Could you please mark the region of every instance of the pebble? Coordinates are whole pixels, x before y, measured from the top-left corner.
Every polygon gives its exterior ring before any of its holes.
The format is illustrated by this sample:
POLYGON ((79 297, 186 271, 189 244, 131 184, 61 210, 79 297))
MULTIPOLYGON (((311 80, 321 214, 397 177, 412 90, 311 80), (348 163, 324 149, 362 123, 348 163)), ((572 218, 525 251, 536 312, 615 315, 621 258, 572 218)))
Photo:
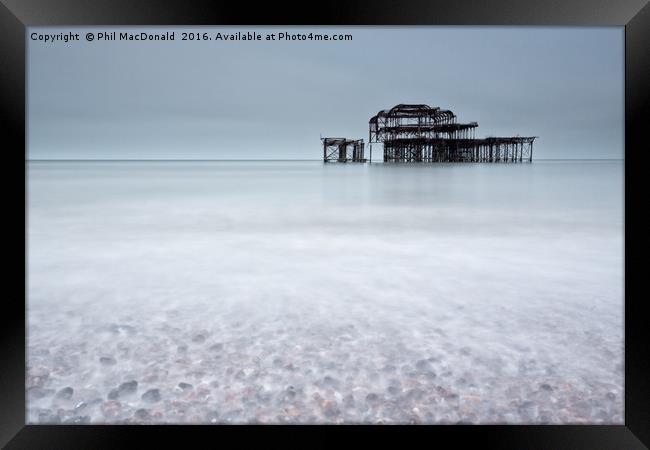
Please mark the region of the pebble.
POLYGON ((336 379, 330 376, 325 376, 323 379, 323 384, 328 387, 336 387, 340 385, 339 381, 336 379))
POLYGON ((141 396, 142 400, 152 403, 160 401, 161 397, 159 389, 149 389, 141 396))
POLYGON ((79 402, 75 407, 74 410, 76 413, 82 411, 88 407, 88 403, 81 401, 83 402, 79 402))
POLYGON ((323 413, 326 417, 331 418, 340 414, 340 411, 335 401, 327 400, 325 401, 324 401, 322 405, 323 413))
POLYGON ((112 400, 110 400, 103 403, 100 407, 100 409, 104 417, 110 420, 118 417, 121 412, 122 407, 120 402, 112 400))
POLYGON ((368 393, 366 397, 366 402, 373 404, 376 404, 379 400, 379 396, 375 393, 368 393))
POLYGON ((99 361, 100 361, 101 364, 107 366, 116 364, 116 362, 115 358, 111 357, 100 357, 99 361))
POLYGON ((66 387, 57 392, 56 397, 56 398, 63 399, 67 399, 65 400, 72 398, 74 391, 72 387, 66 387))
POLYGON ((76 424, 74 425, 83 424, 88 424, 92 421, 91 420, 90 416, 75 416, 67 419, 62 423, 69 424, 76 424))
POLYGON ((207 422, 212 423, 216 423, 219 419, 219 413, 217 410, 213 410, 209 412, 208 412, 206 416, 206 418, 207 422))
MULTIPOLYGON (((265 405, 270 403, 272 399, 272 394, 271 392, 263 391, 258 391, 256 395, 256 397, 259 403, 265 405)), ((287 397, 281 394, 278 398, 278 403, 283 403, 286 399, 287 401, 287 397)))
POLYGON ((191 390, 193 387, 193 385, 189 383, 183 382, 182 382, 178 384, 178 387, 183 391, 191 390))
POLYGON ((27 394, 29 398, 39 399, 53 395, 56 391, 53 389, 46 389, 38 386, 34 386, 27 389, 27 394))
POLYGON ((428 360, 423 359, 418 361, 417 361, 415 366, 416 368, 417 369, 422 371, 429 368, 430 366, 430 364, 428 360))
POLYGON ((134 416, 136 419, 140 420, 147 421, 151 419, 151 414, 149 410, 148 409, 140 408, 135 411, 134 416))
POLYGON ((586 417, 590 417, 592 410, 592 406, 586 401, 582 400, 577 402, 570 408, 579 416, 586 417))
POLYGON ((60 423, 61 421, 60 417, 59 416, 48 409, 43 409, 45 410, 41 410, 37 411, 38 422, 41 423, 60 423))
POLYGON ((424 377, 425 377, 431 380, 437 378, 437 373, 431 370, 425 370, 423 373, 424 377))
POLYGON ((27 383, 26 383, 28 387, 43 387, 48 380, 50 375, 50 371, 45 368, 30 368, 28 372, 27 383))
POLYGON ((536 413, 536 407, 537 409, 536 403, 532 401, 526 400, 519 405, 518 410, 519 413, 522 418, 527 421, 535 417, 536 413))
POLYGON ((398 395, 400 392, 401 394, 401 389, 399 387, 392 385, 387 387, 387 392, 392 395, 398 395))
POLYGON ((110 391, 108 395, 108 398, 113 400, 121 397, 127 395, 135 393, 137 389, 138 383, 134 380, 130 380, 132 381, 122 383, 117 388, 110 391))
POLYGON ((286 398, 290 400, 296 397, 296 389, 293 387, 295 386, 289 386, 284 390, 285 398, 286 398))
MULTIPOLYGON (((412 388, 407 391, 404 397, 410 401, 418 401, 424 397, 425 393, 422 389, 416 388, 412 388)), ((445 396, 449 396, 446 393, 445 391, 445 396)))

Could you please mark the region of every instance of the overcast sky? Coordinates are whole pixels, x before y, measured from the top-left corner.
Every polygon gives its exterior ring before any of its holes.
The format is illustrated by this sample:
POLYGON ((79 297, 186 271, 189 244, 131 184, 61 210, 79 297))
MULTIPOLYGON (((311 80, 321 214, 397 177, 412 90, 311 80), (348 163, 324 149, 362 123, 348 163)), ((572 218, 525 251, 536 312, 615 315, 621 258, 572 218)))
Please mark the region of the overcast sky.
POLYGON ((477 136, 540 136, 534 147, 537 158, 623 158, 624 126, 624 36, 622 27, 593 28, 437 27, 328 27, 296 28, 196 27, 191 29, 148 27, 119 27, 115 31, 176 31, 175 41, 143 42, 86 42, 85 33, 112 30, 108 28, 29 28, 28 34, 28 156, 33 159, 317 159, 321 157, 320 136, 368 138, 368 119, 378 111, 402 103, 423 103, 453 110, 461 122, 478 121, 477 136), (350 33, 353 41, 229 42, 180 40, 181 31, 220 32, 255 31, 259 33, 350 33), (47 43, 29 40, 30 33, 58 33, 72 31, 80 33, 81 42, 47 43))

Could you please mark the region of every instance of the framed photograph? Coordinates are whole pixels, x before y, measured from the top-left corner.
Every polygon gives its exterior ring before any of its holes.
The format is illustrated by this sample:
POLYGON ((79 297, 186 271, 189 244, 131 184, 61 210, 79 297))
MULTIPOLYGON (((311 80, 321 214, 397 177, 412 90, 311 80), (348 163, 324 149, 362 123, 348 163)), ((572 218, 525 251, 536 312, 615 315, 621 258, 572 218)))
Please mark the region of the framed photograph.
POLYGON ((150 446, 233 435, 243 444, 256 437, 314 440, 337 445, 343 432, 400 443, 412 436, 499 448, 648 448, 648 349, 643 296, 634 295, 641 220, 630 219, 638 195, 632 185, 645 166, 643 119, 648 111, 650 9, 644 1, 547 4, 531 2, 409 2, 327 2, 287 15, 278 5, 217 5, 207 2, 41 2, 2 1, 2 98, 12 207, 9 223, 25 240, 9 239, 20 263, 8 265, 15 293, 7 297, 3 341, 1 444, 9 448, 109 448, 135 446, 144 437, 150 446))

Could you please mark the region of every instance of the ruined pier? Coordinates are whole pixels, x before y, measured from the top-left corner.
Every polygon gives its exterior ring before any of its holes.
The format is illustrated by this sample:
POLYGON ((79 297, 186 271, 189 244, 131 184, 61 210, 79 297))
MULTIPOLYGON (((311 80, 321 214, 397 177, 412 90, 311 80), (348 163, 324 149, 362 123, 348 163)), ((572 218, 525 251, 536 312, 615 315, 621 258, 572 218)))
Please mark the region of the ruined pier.
POLYGON ((532 161, 534 136, 528 137, 513 136, 509 137, 493 137, 477 138, 474 131, 478 126, 478 122, 459 123, 456 116, 452 111, 421 104, 399 104, 390 109, 382 110, 369 120, 369 142, 372 150, 372 143, 383 143, 383 162, 515 162, 532 161))
POLYGON ((366 162, 367 160, 364 156, 364 141, 361 139, 354 140, 345 138, 330 138, 321 138, 323 147, 323 158, 324 162, 366 162))

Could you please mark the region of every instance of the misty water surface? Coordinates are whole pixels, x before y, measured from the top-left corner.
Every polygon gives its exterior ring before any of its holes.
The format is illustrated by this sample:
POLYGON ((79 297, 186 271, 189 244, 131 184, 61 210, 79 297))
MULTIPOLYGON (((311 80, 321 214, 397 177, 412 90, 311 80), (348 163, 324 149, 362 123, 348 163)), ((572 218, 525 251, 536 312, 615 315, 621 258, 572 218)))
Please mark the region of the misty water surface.
POLYGON ((29 162, 28 167, 28 298, 27 413, 29 422, 120 423, 496 423, 623 423, 623 161, 539 161, 532 164, 346 165, 315 162, 176 162, 29 162))

